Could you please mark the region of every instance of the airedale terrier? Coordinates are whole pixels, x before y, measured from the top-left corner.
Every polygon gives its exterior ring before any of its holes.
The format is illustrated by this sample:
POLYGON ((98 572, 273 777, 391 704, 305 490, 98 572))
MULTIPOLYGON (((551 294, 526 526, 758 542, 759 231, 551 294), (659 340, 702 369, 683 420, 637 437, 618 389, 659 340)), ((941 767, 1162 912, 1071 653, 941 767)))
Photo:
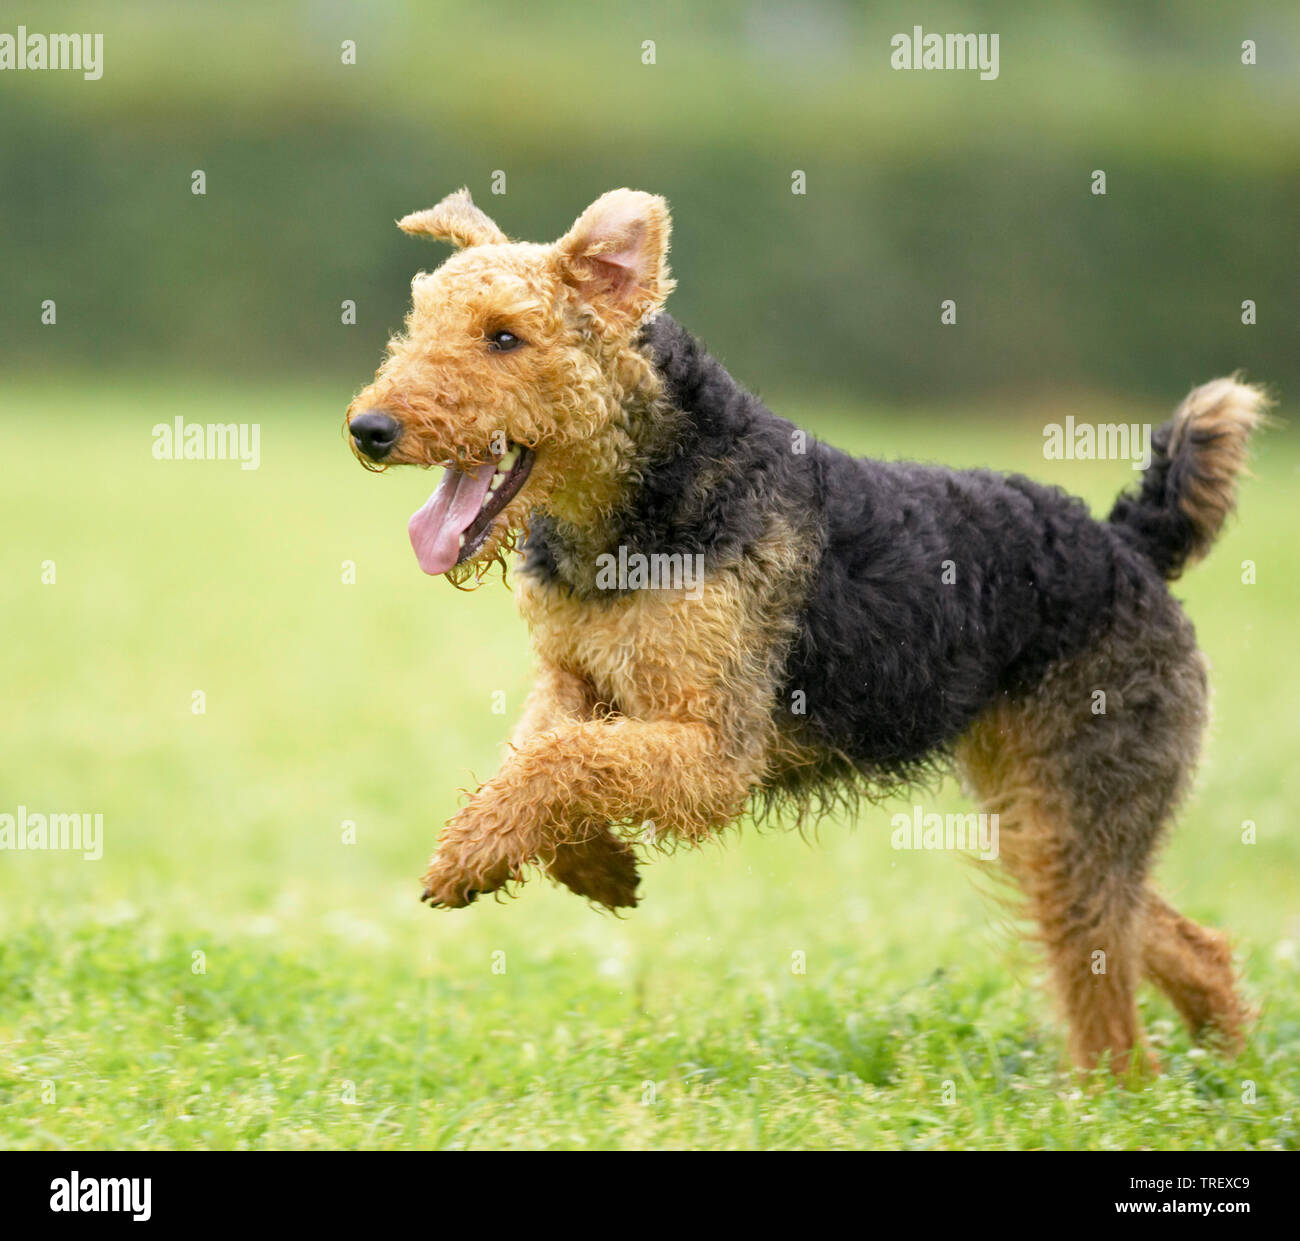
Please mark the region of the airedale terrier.
POLYGON ((981 805, 1000 816, 1001 855, 1037 922, 1079 1064, 1147 1062, 1133 996, 1142 975, 1164 990, 1195 1032, 1211 1026, 1235 1046, 1244 1020, 1226 938, 1179 915, 1148 885, 1153 852, 1190 780, 1207 714, 1207 676, 1191 625, 1165 584, 1208 550, 1232 508, 1249 436, 1265 410, 1262 392, 1228 378, 1197 387, 1153 437, 1153 455, 1139 485, 1098 522, 1078 499, 1018 476, 853 458, 811 438, 768 410, 661 309, 669 291, 669 214, 664 199, 622 188, 600 197, 554 245, 512 243, 463 191, 399 222, 404 231, 454 243, 459 253, 413 282, 413 307, 379 371, 348 411, 351 443, 363 462, 448 467, 436 490, 408 529, 421 568, 464 586, 518 548, 517 600, 533 636, 539 675, 500 769, 448 822, 424 878, 425 900, 450 908, 521 881, 530 864, 607 908, 636 904, 636 841, 697 841, 756 809, 820 810, 840 798, 878 797, 957 765, 981 805), (616 556, 701 566, 698 589, 644 589, 602 573, 616 556))

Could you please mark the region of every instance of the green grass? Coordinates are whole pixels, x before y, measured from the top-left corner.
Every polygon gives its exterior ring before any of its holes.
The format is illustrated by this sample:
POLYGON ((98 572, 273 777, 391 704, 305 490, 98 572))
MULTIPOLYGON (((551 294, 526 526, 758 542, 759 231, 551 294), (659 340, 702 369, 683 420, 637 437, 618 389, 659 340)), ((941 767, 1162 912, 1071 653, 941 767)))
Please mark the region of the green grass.
MULTIPOLYGON (((1210 560, 1179 585, 1215 667, 1216 719, 1199 790, 1161 862, 1161 882, 1189 916, 1232 928, 1262 1020, 1236 1063, 1192 1048, 1163 998, 1144 992, 1143 1013, 1167 1075, 1142 1091, 1080 1090, 1061 1070, 1062 1042, 1033 961, 965 864, 945 855, 892 852, 887 808, 822 826, 815 844, 787 832, 754 832, 644 867, 643 907, 617 920, 538 880, 516 901, 439 914, 419 906, 416 878, 460 787, 488 774, 529 680, 525 632, 500 586, 464 596, 416 571, 403 526, 433 480, 411 472, 371 478, 349 458, 338 431, 346 393, 237 389, 195 395, 181 382, 173 388, 8 389, 9 422, 43 438, 6 471, 3 493, 0 808, 104 813, 103 860, 54 853, 0 853, 0 1147, 528 1147, 1295 1148, 1300 1032, 1296 724, 1293 648, 1299 443, 1278 432, 1266 438, 1240 517, 1210 560), (151 426, 175 417, 262 423, 262 468, 152 460, 151 426), (1238 843, 1245 819, 1257 823, 1258 844, 1238 843), (1257 585, 1241 584, 1242 560, 1257 562, 1257 585)), ((1126 465, 1043 462, 1041 417, 783 409, 853 449, 1022 469, 1084 493, 1099 507, 1132 475, 1126 465)), ((951 809, 956 791, 919 799, 951 809)))

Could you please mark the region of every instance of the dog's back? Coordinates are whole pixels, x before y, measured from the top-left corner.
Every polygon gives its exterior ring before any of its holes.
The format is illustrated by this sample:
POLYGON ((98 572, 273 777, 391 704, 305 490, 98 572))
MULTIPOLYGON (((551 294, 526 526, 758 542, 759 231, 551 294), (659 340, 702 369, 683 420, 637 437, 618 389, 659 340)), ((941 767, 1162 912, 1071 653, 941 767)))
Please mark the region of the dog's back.
POLYGON ((818 443, 809 456, 821 554, 789 665, 787 702, 795 689, 805 690, 806 715, 790 717, 824 744, 850 756, 865 774, 879 781, 910 776, 917 765, 955 740, 997 692, 1021 690, 1037 682, 1052 662, 1082 649, 1110 612, 1121 559, 1135 559, 1105 525, 1094 520, 1083 503, 1054 488, 984 470, 959 471, 917 464, 854 459, 818 443))
MULTIPOLYGON (((1080 499, 1020 476, 851 457, 804 434, 739 385, 681 326, 662 313, 643 332, 671 401, 686 417, 669 452, 645 472, 620 535, 632 549, 702 555, 710 572, 736 564, 775 519, 789 526, 808 571, 806 597, 774 707, 784 731, 844 758, 878 787, 916 777, 957 739, 997 695, 1031 690, 1054 663, 1083 651, 1109 624, 1117 600, 1165 615, 1173 606, 1163 581, 1195 551, 1205 552, 1229 508, 1246 436, 1258 419, 1263 399, 1256 390, 1225 380, 1198 390, 1154 437, 1155 455, 1136 496, 1120 498, 1110 521, 1097 521, 1080 499), (1193 497, 1200 508, 1195 521, 1182 512, 1193 497)), ((546 544, 545 526, 529 543, 535 571, 546 544)))

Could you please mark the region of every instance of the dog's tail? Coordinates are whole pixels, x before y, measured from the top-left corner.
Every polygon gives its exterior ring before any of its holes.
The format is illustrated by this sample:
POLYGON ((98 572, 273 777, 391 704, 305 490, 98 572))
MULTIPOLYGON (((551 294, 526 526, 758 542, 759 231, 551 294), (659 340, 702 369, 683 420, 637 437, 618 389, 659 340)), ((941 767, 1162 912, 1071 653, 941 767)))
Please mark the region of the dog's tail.
POLYGON ((1108 519, 1151 560, 1167 580, 1177 578, 1185 567, 1206 555, 1236 503, 1236 480, 1245 468, 1250 433, 1265 421, 1269 400, 1261 388, 1242 383, 1235 377, 1217 379, 1192 390, 1168 421, 1152 432, 1152 456, 1137 489, 1118 498, 1108 519))

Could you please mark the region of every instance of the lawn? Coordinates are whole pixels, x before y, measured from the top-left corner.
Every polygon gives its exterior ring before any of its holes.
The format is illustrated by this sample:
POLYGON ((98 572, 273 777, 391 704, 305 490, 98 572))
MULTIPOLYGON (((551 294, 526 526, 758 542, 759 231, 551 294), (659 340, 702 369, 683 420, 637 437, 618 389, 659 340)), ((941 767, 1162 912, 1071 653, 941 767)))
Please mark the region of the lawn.
MULTIPOLYGON (((54 1148, 541 1148, 788 1147, 1293 1149, 1300 1145, 1296 1069, 1300 1056, 1300 832, 1294 647, 1300 442, 1283 431, 1265 437, 1240 515, 1211 558, 1178 585, 1214 665, 1216 715, 1198 790, 1159 865, 1162 885, 1189 916, 1232 929, 1261 1020, 1236 1063, 1192 1047, 1163 997, 1144 991, 1143 1016, 1167 1074, 1144 1090, 1082 1089, 1061 1071, 1063 1044, 1034 959, 988 895, 977 866, 943 854, 893 851, 887 807, 822 825, 815 838, 748 828, 715 846, 645 866, 642 907, 616 919, 537 879, 515 900, 437 914, 419 905, 417 877, 460 788, 488 775, 528 685, 527 635, 499 584, 465 596, 417 571, 404 526, 434 481, 412 471, 368 476, 346 452, 340 429, 347 391, 120 382, 6 387, 10 423, 43 439, 7 465, 2 498, 0 812, 103 813, 103 856, 0 851, 0 1146, 54 1148), (174 419, 261 424, 261 465, 154 460, 152 427, 174 419)), ((854 450, 1020 469, 1083 493, 1098 509, 1133 476, 1128 464, 1044 461, 1041 425, 1065 416, 1152 420, 1148 408, 881 413, 777 407, 854 450)), ((953 786, 916 796, 925 808, 957 809, 961 797, 953 786)))

